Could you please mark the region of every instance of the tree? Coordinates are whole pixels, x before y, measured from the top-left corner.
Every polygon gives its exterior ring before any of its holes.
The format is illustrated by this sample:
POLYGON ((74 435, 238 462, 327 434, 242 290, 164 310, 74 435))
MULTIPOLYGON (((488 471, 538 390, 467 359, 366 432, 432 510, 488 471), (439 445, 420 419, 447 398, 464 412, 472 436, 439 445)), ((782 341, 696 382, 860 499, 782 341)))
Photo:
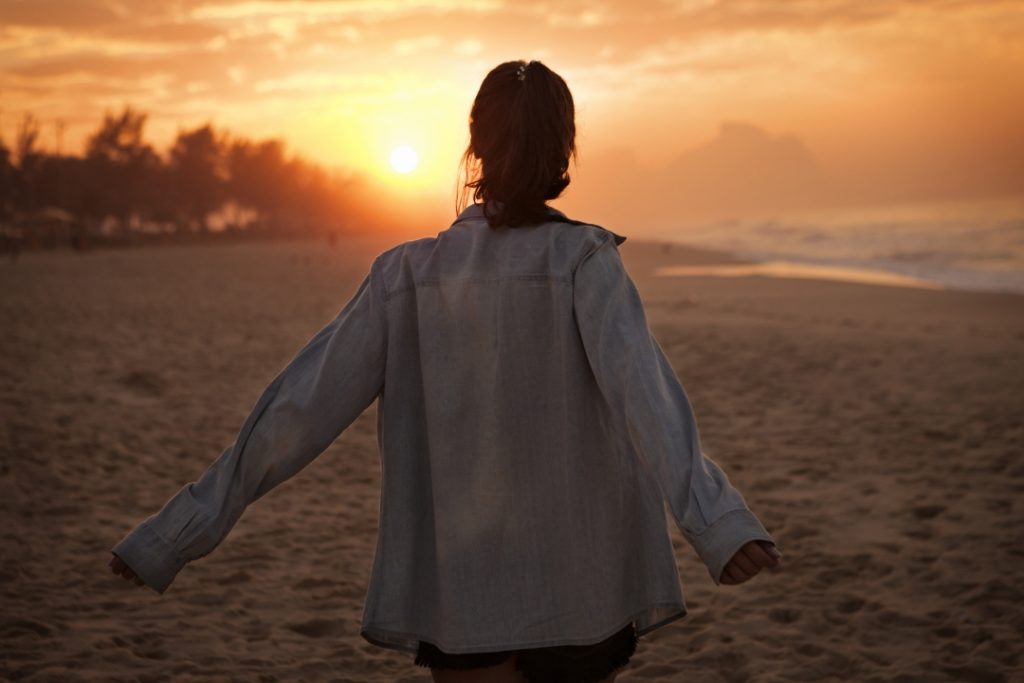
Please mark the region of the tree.
POLYGON ((37 146, 40 128, 38 119, 30 113, 25 113, 18 126, 14 150, 17 168, 17 172, 14 176, 13 195, 13 205, 16 210, 29 211, 37 207, 38 193, 38 175, 43 155, 37 146))
POLYGON ((183 211, 192 224, 206 231, 209 214, 221 207, 226 200, 225 139, 208 124, 191 131, 179 131, 176 141, 170 151, 170 173, 175 195, 183 211))
POLYGON ((115 217, 123 230, 128 231, 133 215, 143 219, 154 206, 157 176, 161 163, 159 157, 150 145, 144 142, 143 135, 147 115, 126 106, 119 116, 106 113, 99 129, 87 140, 86 161, 90 200, 81 208, 89 217, 102 218, 109 215, 115 217))
POLYGON ((17 169, 14 165, 12 152, 0 136, 0 222, 9 219, 13 211, 16 184, 18 180, 17 169))
POLYGON ((285 201, 288 165, 284 152, 284 144, 279 140, 274 139, 256 142, 245 139, 237 139, 232 142, 227 155, 228 188, 233 198, 242 205, 256 211, 264 222, 279 223, 280 211, 285 201))

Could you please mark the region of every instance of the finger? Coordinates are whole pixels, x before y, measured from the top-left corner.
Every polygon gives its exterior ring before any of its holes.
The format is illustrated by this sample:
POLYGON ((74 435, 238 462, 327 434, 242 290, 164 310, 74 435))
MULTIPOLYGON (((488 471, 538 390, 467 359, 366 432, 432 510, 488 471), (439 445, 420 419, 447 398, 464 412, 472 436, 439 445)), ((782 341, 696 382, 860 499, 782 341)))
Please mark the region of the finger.
POLYGON ((745 581, 749 578, 741 570, 736 567, 734 563, 731 563, 726 566, 725 571, 737 584, 743 583, 745 581))
POLYGON ((748 580, 748 576, 734 564, 729 567, 728 571, 733 578, 737 584, 741 584, 748 580))
POLYGON ((719 583, 725 585, 734 585, 735 581, 726 573, 724 569, 719 579, 719 583))
POLYGON ((134 581, 136 585, 141 586, 145 585, 144 581, 140 578, 137 575, 134 580, 134 581))
POLYGON ((113 573, 120 574, 127 566, 121 558, 115 556, 112 561, 111 565, 113 573))
POLYGON ((773 557, 758 543, 750 543, 743 547, 743 555, 748 559, 760 567, 773 567, 777 565, 779 561, 773 557))
POLYGON ((137 575, 135 575, 134 571, 127 567, 123 573, 124 577, 129 580, 133 579, 137 575))
POLYGON ((737 552, 732 559, 732 562, 745 573, 752 576, 760 570, 760 565, 746 554, 745 552, 737 552))

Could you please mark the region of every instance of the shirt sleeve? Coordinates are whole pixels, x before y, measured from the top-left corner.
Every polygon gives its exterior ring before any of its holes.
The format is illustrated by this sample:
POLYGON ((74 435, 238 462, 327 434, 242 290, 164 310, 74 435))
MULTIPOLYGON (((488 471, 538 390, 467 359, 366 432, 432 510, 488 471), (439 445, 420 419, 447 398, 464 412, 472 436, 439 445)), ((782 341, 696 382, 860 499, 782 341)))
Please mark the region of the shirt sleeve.
POLYGON ((163 507, 124 537, 112 550, 147 584, 162 595, 185 564, 211 553, 227 535, 248 505, 300 471, 320 454, 360 415, 382 391, 386 350, 386 325, 375 262, 344 308, 303 347, 265 389, 242 426, 236 440, 208 468, 197 481, 184 485, 163 507))
POLYGON ((692 406, 667 357, 649 329, 641 298, 621 259, 614 233, 583 257, 574 274, 574 309, 582 341, 596 380, 613 411, 623 416, 636 452, 656 480, 681 532, 707 567, 712 580, 719 586, 723 569, 742 546, 753 539, 775 542, 719 466, 703 452, 692 406))

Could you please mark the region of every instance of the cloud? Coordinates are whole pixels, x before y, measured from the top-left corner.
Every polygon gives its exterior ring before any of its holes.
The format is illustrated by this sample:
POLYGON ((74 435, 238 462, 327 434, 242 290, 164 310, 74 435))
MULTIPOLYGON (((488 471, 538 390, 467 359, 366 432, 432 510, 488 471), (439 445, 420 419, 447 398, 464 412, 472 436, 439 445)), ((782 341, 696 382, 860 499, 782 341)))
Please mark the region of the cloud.
MULTIPOLYGON (((167 125, 195 112, 225 117, 219 125, 277 116, 296 116, 266 124, 284 132, 310 110, 381 118, 391 91, 443 93, 417 102, 471 98, 473 88, 494 64, 511 58, 541 59, 568 79, 586 123, 643 151, 659 145, 663 159, 721 119, 757 120, 784 127, 789 120, 813 144, 827 131, 835 138, 856 124, 862 139, 894 157, 886 145, 914 135, 921 127, 915 112, 969 99, 950 95, 958 88, 1009 120, 1024 113, 1024 95, 1014 81, 1024 82, 1024 13, 1014 0, 593 0, 176 0, 25 0, 0 2, 0 83, 7 123, 26 110, 77 119, 124 101, 150 112, 154 125, 167 125), (846 114, 850 111, 867 112, 863 122, 846 114), (903 118, 891 125, 887 117, 893 110, 903 118)), ((968 146, 993 115, 980 110, 962 118, 961 146, 968 146)))
POLYGON ((124 13, 116 11, 107 3, 97 0, 35 0, 27 2, 7 1, 0 4, 0 24, 11 26, 42 27, 55 27, 70 31, 86 29, 101 26, 110 25, 121 20, 124 13))
POLYGON ((433 51, 444 43, 439 35, 426 35, 412 38, 404 38, 396 41, 393 47, 394 51, 399 55, 404 57, 409 56, 425 51, 433 51))
POLYGON ((119 24, 100 28, 94 35, 127 43, 150 43, 154 42, 163 43, 204 44, 224 34, 223 30, 211 25, 193 21, 186 21, 178 22, 171 21, 167 22, 156 22, 144 25, 130 24, 119 24))
POLYGON ((476 14, 498 10, 503 4, 495 0, 300 0, 288 3, 272 0, 243 0, 239 2, 208 2, 199 4, 192 9, 191 15, 197 18, 236 20, 245 20, 288 15, 302 17, 310 22, 337 17, 353 17, 367 21, 399 14, 446 13, 461 12, 476 14))

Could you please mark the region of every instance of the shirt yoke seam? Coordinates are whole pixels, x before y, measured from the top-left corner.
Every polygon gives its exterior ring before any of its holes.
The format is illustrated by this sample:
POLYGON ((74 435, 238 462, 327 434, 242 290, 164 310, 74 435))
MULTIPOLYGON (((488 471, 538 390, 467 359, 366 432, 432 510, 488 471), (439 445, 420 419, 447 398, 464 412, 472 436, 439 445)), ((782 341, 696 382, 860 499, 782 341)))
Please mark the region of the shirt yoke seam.
POLYGON ((520 281, 547 281, 565 284, 572 284, 571 276, 563 276, 552 274, 521 274, 519 275, 489 276, 479 276, 439 278, 427 278, 415 280, 413 283, 389 290, 385 290, 385 301, 413 290, 421 286, 439 286, 443 284, 457 282, 486 282, 493 283, 507 280, 520 281))

